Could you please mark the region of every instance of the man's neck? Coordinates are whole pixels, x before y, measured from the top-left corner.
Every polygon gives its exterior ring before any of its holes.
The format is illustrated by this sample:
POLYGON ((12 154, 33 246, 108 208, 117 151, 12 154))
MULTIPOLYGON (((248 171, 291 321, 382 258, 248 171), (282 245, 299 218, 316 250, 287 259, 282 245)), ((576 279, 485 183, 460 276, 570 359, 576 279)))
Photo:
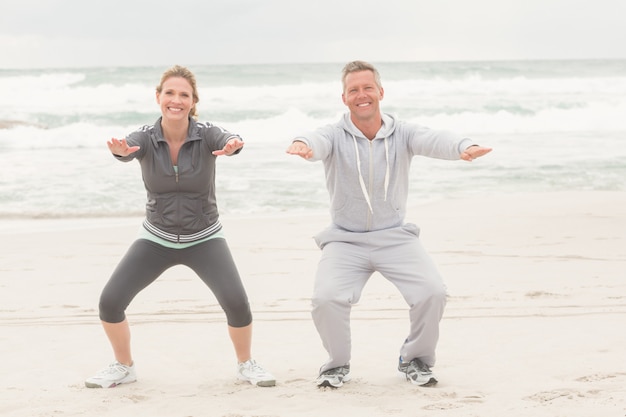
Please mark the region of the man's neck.
POLYGON ((373 140, 380 129, 382 125, 382 115, 377 115, 379 116, 366 119, 356 119, 351 113, 351 121, 369 140, 373 140))

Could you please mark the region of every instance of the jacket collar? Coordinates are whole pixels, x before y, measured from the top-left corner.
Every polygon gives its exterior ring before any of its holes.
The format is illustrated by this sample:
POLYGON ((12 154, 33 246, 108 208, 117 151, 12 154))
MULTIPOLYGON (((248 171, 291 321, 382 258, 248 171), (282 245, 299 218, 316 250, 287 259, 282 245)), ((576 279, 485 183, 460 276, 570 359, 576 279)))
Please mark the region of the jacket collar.
MULTIPOLYGON (((185 142, 187 142, 201 139, 197 126, 196 120, 190 117, 189 120, 189 124, 187 136, 185 142)), ((163 131, 161 126, 162 116, 157 119, 154 125, 152 140, 156 146, 159 142, 165 142, 163 131)))

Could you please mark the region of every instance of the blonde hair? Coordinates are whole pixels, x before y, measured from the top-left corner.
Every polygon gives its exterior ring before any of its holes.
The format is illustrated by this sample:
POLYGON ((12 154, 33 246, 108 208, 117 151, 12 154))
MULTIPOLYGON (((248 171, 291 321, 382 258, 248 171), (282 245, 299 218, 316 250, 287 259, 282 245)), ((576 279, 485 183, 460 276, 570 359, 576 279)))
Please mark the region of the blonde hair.
POLYGON ((358 60, 347 63, 344 67, 342 71, 342 82, 343 88, 345 91, 346 83, 346 79, 349 74, 355 72, 366 71, 370 71, 374 74, 376 85, 380 88, 382 88, 381 78, 379 73, 377 69, 371 64, 367 62, 358 60))
POLYGON ((194 104, 190 112, 190 116, 197 120, 198 116, 197 112, 196 105, 199 101, 199 98, 195 76, 190 70, 183 66, 175 65, 169 69, 164 72, 162 76, 159 84, 156 88, 157 93, 161 93, 164 82, 170 78, 174 77, 178 77, 186 79, 192 87, 192 95, 194 104))

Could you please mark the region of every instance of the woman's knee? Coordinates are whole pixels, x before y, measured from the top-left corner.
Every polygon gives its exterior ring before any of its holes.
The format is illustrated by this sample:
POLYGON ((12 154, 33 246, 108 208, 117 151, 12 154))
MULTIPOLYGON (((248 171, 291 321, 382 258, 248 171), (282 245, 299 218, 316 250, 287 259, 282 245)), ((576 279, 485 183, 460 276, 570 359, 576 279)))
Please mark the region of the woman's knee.
POLYGON ((122 322, 125 318, 125 312, 126 306, 120 305, 119 298, 112 296, 105 292, 104 291, 101 295, 99 302, 99 316, 101 320, 110 323, 117 323, 122 322))
POLYGON ((222 307, 226 315, 228 325, 232 327, 244 327, 252 323, 252 315, 249 303, 247 300, 234 303, 230 303, 222 307))

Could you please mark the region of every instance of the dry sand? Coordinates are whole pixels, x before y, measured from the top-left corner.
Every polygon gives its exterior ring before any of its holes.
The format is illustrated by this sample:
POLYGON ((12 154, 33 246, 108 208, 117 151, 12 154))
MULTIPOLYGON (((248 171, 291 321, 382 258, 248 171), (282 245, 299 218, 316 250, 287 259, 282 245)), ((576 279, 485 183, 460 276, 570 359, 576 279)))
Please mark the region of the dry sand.
POLYGON ((255 318, 254 357, 277 376, 276 388, 259 388, 235 380, 235 358, 227 334, 223 316, 211 293, 191 271, 180 266, 170 270, 136 298, 127 311, 133 334, 133 347, 139 381, 112 389, 86 389, 82 381, 113 359, 97 317, 97 302, 102 286, 137 232, 141 219, 114 219, 2 220, 0 226, 2 244, 0 286, 0 416, 82 416, 219 417, 422 416, 525 416, 626 416, 626 192, 570 192, 543 194, 518 194, 442 201, 411 208, 407 219, 422 227, 422 239, 444 276, 451 296, 442 322, 436 373, 441 383, 433 388, 414 387, 395 371, 398 350, 408 329, 408 310, 396 290, 376 273, 353 311, 353 380, 339 390, 320 390, 313 383, 317 370, 326 357, 310 318, 309 298, 319 252, 311 237, 328 223, 327 215, 248 218, 223 216, 226 234, 246 285, 255 318))

